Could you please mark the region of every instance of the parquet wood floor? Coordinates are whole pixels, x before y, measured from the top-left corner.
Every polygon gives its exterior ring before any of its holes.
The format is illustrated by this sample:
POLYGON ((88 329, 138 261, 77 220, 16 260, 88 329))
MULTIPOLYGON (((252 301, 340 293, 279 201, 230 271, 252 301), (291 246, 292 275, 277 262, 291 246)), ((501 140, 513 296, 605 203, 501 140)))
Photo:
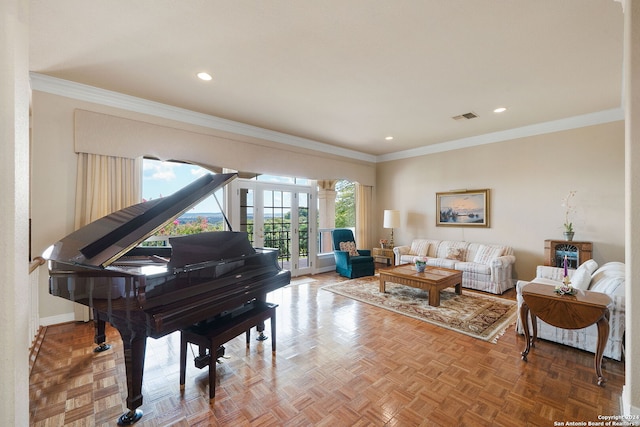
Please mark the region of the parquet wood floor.
MULTIPOLYGON (((277 353, 271 354, 271 343, 252 341, 248 349, 243 335, 226 344, 227 359, 217 366, 218 383, 215 402, 209 406, 207 369, 198 369, 188 360, 186 388, 182 394, 179 388, 179 333, 156 340, 148 339, 143 388, 143 417, 135 426, 553 426, 556 421, 597 421, 599 415, 619 414, 621 391, 624 379, 624 363, 606 360, 604 373, 608 380, 605 387, 597 387, 592 354, 549 342, 538 342, 525 363, 519 358, 525 341, 511 326, 497 344, 492 344, 321 290, 323 285, 344 279, 331 272, 311 277, 315 281, 285 287, 269 295, 269 301, 279 304, 277 319, 277 353)), ((33 426, 113 426, 125 409, 126 385, 121 342, 115 329, 108 327, 107 332, 112 351, 93 353, 93 324, 70 323, 48 327, 30 377, 30 418, 33 426)), ((511 290, 504 298, 515 298, 511 290)))

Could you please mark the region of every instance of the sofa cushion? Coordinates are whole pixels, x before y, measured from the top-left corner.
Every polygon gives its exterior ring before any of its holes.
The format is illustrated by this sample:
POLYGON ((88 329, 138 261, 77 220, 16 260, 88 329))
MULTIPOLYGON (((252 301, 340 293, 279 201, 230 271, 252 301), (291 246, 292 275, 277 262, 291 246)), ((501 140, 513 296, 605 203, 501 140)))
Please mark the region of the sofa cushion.
POLYGON ((623 277, 606 277, 593 284, 590 290, 604 293, 609 295, 613 295, 617 291, 620 286, 624 286, 625 278, 623 277))
POLYGON ((463 256, 469 244, 468 242, 464 241, 441 241, 437 248, 435 253, 435 257, 440 258, 447 259, 450 249, 455 248, 460 249, 463 256))
POLYGON ((591 280, 593 274, 597 270, 598 264, 592 259, 586 261, 581 265, 577 268, 571 277, 571 283, 572 287, 582 290, 588 290, 591 280))
POLYGON ((625 264, 620 262, 608 262, 601 266, 593 273, 589 289, 592 290, 606 293, 612 296, 617 295, 624 296, 625 291, 624 286, 626 274, 625 264))
POLYGON ((445 268, 454 269, 455 268, 458 261, 444 258, 428 258, 427 261, 427 266, 441 267, 445 268))
POLYGON ((474 262, 484 264, 490 264, 490 262, 499 257, 504 253, 504 247, 499 246, 495 246, 481 245, 478 250, 475 257, 474 262))
POLYGON ((405 254, 400 256, 399 264, 414 263, 414 259, 418 256, 415 255, 405 254))
POLYGON ((350 258, 350 262, 352 265, 363 264, 369 264, 373 262, 373 256, 361 255, 359 256, 351 256, 350 258))
POLYGON ((428 254, 429 246, 429 241, 417 239, 412 241, 411 247, 409 253, 409 254, 414 255, 421 256, 425 256, 428 254))
POLYGON ((356 246, 355 242, 351 241, 347 242, 339 242, 339 246, 341 251, 344 251, 348 252, 350 256, 359 256, 359 254, 357 250, 356 251, 356 246))
POLYGON ((449 247, 447 253, 447 257, 445 258, 460 261, 464 261, 464 249, 456 247, 449 247))
POLYGON ((625 277, 625 264, 620 262, 608 262, 601 266, 593 273, 592 278, 592 286, 596 284, 600 280, 605 277, 613 276, 618 277, 625 277))
POLYGON ((491 268, 489 265, 472 262, 456 262, 455 269, 460 271, 481 274, 491 274, 491 268))

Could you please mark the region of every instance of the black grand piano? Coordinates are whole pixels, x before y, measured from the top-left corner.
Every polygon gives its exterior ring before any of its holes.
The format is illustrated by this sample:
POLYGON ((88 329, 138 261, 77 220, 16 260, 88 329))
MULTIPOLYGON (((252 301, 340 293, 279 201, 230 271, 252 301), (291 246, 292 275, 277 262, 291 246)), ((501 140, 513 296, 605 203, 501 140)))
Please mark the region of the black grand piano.
POLYGON ((246 232, 209 232, 169 239, 171 247, 144 247, 139 244, 164 226, 235 178, 237 174, 205 175, 170 196, 141 203, 110 214, 79 229, 50 247, 43 256, 49 260, 50 293, 92 308, 96 328, 95 343, 102 349, 106 348, 105 321, 118 330, 123 340, 128 393, 126 402, 128 410, 118 420, 118 425, 130 425, 142 417, 142 381, 147 337, 158 338, 196 323, 244 309, 250 302, 265 301, 266 294, 290 283, 290 272, 280 268, 277 259, 277 250, 252 248, 246 232))

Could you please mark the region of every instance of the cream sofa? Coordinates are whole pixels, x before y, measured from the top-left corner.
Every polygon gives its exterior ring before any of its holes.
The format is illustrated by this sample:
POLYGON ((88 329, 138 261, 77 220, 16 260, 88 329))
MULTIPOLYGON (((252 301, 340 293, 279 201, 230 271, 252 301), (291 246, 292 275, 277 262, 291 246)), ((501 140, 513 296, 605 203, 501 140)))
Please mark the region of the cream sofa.
MULTIPOLYGON (((598 268, 596 261, 588 260, 575 270, 569 268, 568 273, 573 286, 577 288, 606 293, 613 300, 609 307, 610 315, 609 325, 610 329, 609 338, 604 351, 604 356, 618 361, 622 359, 623 353, 625 326, 625 264, 618 262, 609 262, 598 268)), ((538 338, 540 338, 595 353, 597 342, 597 328, 595 324, 583 329, 573 330, 557 328, 537 319, 538 338)), ((518 307, 522 306, 522 287, 528 283, 533 282, 555 286, 561 284, 565 271, 561 268, 538 265, 535 278, 530 281, 518 281, 516 287, 517 293, 518 307)), ((522 321, 519 317, 516 328, 518 333, 523 334, 522 321)))
POLYGON ((393 249, 395 256, 395 265, 414 263, 417 257, 427 257, 427 266, 435 266, 455 269, 463 272, 462 287, 484 291, 496 294, 500 294, 515 286, 512 277, 512 267, 515 261, 512 248, 508 246, 466 242, 462 241, 450 241, 427 239, 414 239, 410 246, 397 246, 393 249))

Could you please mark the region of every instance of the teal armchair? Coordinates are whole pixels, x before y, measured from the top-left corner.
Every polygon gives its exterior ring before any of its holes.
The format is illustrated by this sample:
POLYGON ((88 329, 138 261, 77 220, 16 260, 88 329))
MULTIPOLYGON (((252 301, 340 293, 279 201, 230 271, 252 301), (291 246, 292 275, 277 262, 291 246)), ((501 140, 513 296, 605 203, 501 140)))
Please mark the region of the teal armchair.
POLYGON ((341 250, 340 243, 345 243, 355 251, 355 240, 352 231, 348 229, 335 229, 332 233, 333 246, 336 265, 336 271, 342 276, 350 278, 354 278, 374 275, 375 269, 374 261, 370 250, 357 249, 358 256, 350 254, 348 250, 341 250))

